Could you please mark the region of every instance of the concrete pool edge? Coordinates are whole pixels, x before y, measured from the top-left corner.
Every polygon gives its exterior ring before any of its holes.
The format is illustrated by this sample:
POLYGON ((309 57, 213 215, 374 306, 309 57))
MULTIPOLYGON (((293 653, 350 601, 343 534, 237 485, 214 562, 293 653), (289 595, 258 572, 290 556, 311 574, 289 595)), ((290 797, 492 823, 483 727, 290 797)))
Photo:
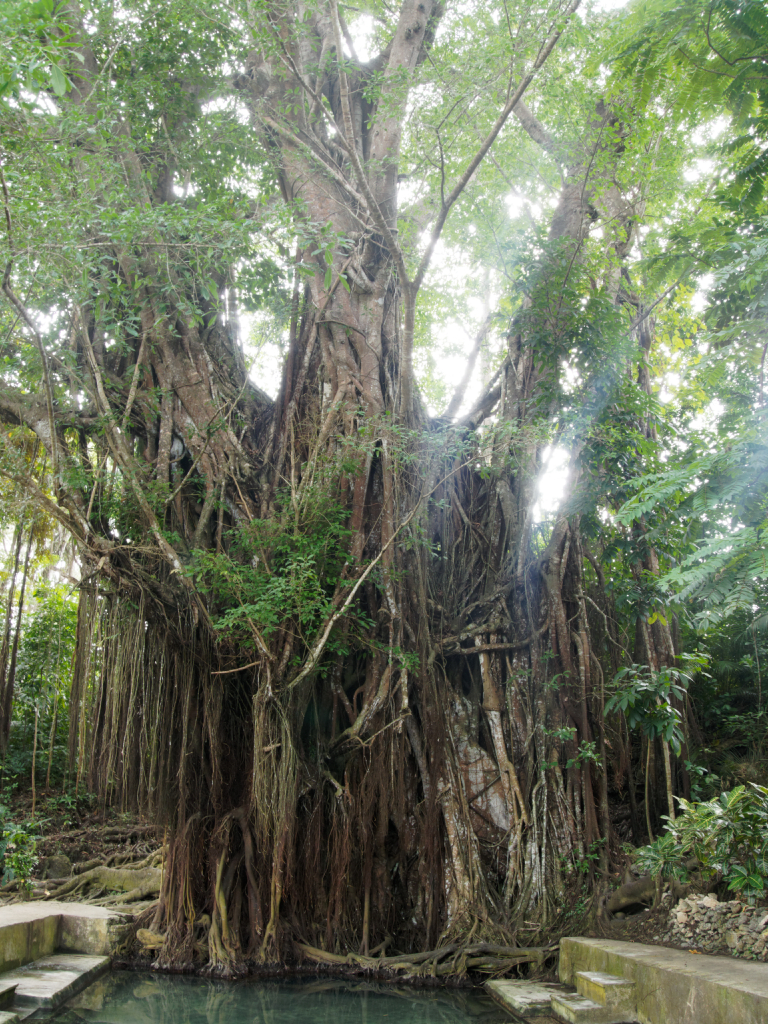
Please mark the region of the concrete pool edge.
POLYGON ((619 976, 636 983, 637 1017, 641 1024, 762 1024, 768 1021, 768 965, 726 957, 700 954, 662 947, 615 940, 572 937, 560 941, 559 978, 562 984, 574 985, 577 972, 597 971, 619 976))
POLYGON ((48 902, 23 903, 0 906, 0 972, 12 970, 45 956, 58 952, 80 953, 96 956, 111 956, 120 937, 131 916, 98 906, 50 901, 48 902))

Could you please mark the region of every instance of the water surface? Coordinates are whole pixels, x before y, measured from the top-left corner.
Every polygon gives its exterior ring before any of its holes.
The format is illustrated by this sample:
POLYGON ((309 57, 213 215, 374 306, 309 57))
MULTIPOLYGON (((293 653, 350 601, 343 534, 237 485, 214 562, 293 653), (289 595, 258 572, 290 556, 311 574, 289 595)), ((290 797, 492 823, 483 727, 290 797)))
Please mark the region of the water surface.
POLYGON ((480 990, 416 989, 365 982, 349 982, 329 979, 227 982, 194 977, 125 972, 115 972, 101 979, 74 999, 53 1018, 56 1024, 507 1024, 511 1015, 480 990))

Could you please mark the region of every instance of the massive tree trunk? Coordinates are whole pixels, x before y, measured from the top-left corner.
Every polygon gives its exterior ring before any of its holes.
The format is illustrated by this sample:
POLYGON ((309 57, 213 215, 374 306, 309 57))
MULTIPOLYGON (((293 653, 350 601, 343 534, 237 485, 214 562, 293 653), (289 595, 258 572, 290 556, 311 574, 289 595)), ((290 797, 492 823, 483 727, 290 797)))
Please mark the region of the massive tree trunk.
MULTIPOLYGON (((169 262, 150 231, 142 244, 122 249, 99 236, 102 278, 72 304, 72 359, 48 359, 34 319, 5 277, 4 291, 40 352, 46 395, 35 401, 6 388, 2 414, 36 432, 49 452, 56 500, 34 493, 79 539, 84 567, 69 749, 103 799, 150 813, 171 826, 158 926, 166 931, 163 963, 203 959, 225 970, 244 959, 289 957, 295 941, 327 951, 420 950, 460 937, 514 944, 523 930, 554 923, 567 886, 610 840, 602 654, 593 644, 579 513, 558 518, 542 548, 533 536, 533 516, 547 426, 558 416, 561 363, 574 315, 570 280, 580 275, 590 224, 603 217, 607 240, 602 289, 616 305, 636 212, 613 183, 622 154, 611 113, 599 102, 579 144, 555 156, 565 173, 546 254, 529 297, 509 330, 504 362, 475 407, 461 422, 427 417, 414 382, 412 354, 416 300, 444 221, 513 110, 534 141, 553 153, 557 146, 519 98, 562 31, 545 23, 531 66, 516 69, 497 120, 440 206, 419 261, 399 241, 397 192, 401 139, 415 69, 428 53, 441 11, 431 0, 406 0, 385 51, 368 65, 342 54, 343 23, 334 2, 309 10, 299 3, 251 25, 257 42, 235 84, 250 110, 252 132, 273 163, 297 239, 289 349, 275 402, 250 383, 238 344, 233 279, 218 272, 219 297, 201 298, 201 280, 169 262), (89 393, 87 407, 74 398, 81 383, 89 393)), ((160 208, 174 204, 172 155, 146 169, 123 123, 112 168, 127 206, 160 208)), ((583 416, 567 435, 575 488, 588 427, 602 414, 609 389, 602 365, 586 375, 583 416)), ((99 69, 72 6, 72 26, 84 39, 67 104, 87 124, 99 69)), ((35 489, 19 466, 15 478, 35 489)))

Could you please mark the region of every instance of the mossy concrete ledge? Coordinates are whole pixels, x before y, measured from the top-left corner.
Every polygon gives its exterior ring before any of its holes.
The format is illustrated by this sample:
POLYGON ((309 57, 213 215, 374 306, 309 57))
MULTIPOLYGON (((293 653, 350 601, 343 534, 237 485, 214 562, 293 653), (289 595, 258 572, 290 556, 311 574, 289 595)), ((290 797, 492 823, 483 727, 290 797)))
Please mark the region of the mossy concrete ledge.
POLYGON ((562 983, 574 986, 577 972, 590 971, 616 975, 636 984, 637 1018, 642 1024, 766 1024, 768 1020, 768 965, 720 956, 704 955, 661 947, 613 940, 582 938, 563 938, 560 943, 559 976, 562 983))
POLYGON ((128 916, 97 906, 49 901, 0 906, 0 971, 8 971, 58 951, 88 954, 94 956, 110 956, 130 919, 128 916))

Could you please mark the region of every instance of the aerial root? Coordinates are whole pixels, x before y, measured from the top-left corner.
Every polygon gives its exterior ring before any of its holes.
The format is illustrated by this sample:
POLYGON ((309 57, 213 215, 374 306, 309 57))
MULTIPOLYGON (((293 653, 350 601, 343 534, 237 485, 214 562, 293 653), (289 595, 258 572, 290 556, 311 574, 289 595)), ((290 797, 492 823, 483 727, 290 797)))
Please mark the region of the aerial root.
POLYGON ((161 948, 165 941, 165 936, 158 933, 153 932, 149 929, 141 928, 136 931, 136 938, 143 948, 149 950, 161 948))

